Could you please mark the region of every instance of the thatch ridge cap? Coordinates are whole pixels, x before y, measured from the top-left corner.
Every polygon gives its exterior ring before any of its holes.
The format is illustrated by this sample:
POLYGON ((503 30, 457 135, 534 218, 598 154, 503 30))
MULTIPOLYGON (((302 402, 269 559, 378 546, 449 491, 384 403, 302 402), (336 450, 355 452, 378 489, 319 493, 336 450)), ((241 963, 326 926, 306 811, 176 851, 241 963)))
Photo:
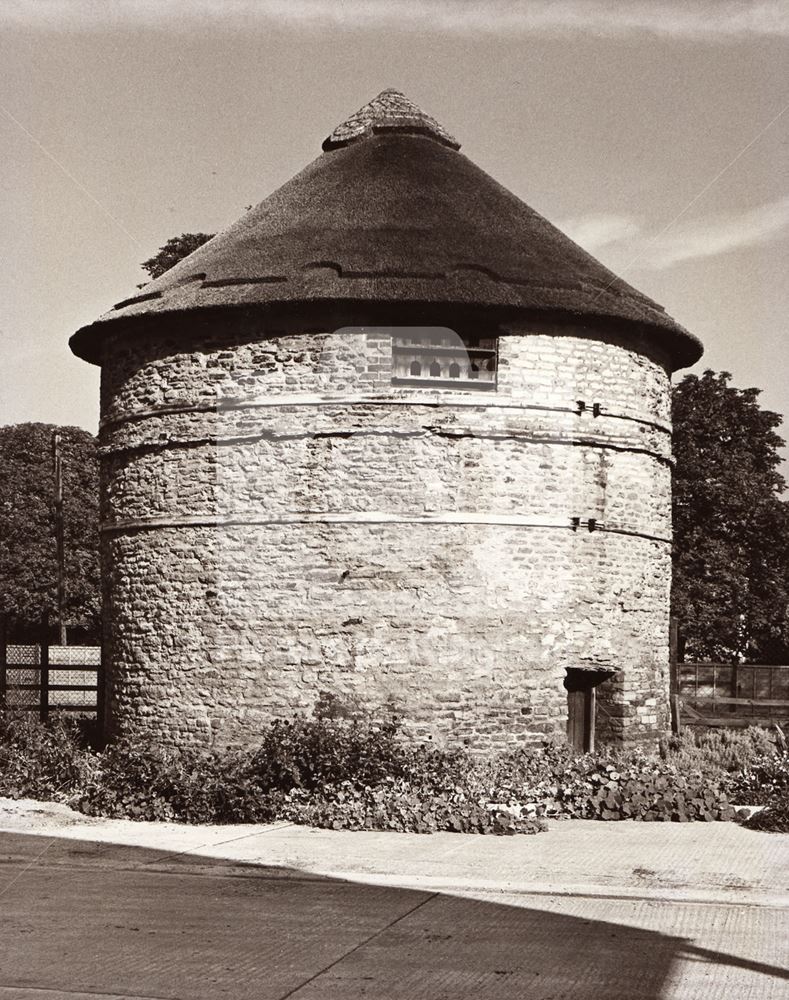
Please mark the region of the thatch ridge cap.
POLYGON ((324 151, 340 148, 370 136, 389 131, 422 134, 451 148, 458 150, 461 144, 435 120, 396 88, 386 88, 338 125, 323 142, 322 147, 324 151))

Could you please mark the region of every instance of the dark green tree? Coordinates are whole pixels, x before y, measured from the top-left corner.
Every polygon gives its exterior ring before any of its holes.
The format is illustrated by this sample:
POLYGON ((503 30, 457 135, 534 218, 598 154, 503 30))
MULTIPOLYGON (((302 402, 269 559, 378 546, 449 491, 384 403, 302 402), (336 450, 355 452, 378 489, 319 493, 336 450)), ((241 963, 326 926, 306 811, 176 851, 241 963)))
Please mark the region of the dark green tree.
POLYGON ((13 634, 23 636, 36 629, 44 611, 55 614, 57 565, 54 526, 54 476, 52 458, 52 434, 60 432, 64 490, 64 539, 67 592, 66 625, 80 627, 89 635, 97 635, 100 609, 100 578, 98 548, 98 461, 95 437, 81 428, 38 423, 25 423, 0 427, 0 615, 4 616, 13 634))
POLYGON ((781 498, 786 483, 778 471, 781 459, 778 449, 785 444, 776 432, 782 421, 781 415, 762 409, 758 403, 759 389, 738 389, 730 385, 730 373, 706 370, 702 376, 687 375, 673 391, 674 450, 673 505, 674 526, 672 606, 686 640, 686 655, 724 661, 738 656, 754 661, 789 662, 789 504, 781 498))
POLYGON ((159 250, 156 254, 141 264, 142 268, 149 273, 151 279, 157 278, 171 268, 182 259, 190 254, 212 238, 214 234, 198 233, 184 233, 178 236, 170 238, 159 250))

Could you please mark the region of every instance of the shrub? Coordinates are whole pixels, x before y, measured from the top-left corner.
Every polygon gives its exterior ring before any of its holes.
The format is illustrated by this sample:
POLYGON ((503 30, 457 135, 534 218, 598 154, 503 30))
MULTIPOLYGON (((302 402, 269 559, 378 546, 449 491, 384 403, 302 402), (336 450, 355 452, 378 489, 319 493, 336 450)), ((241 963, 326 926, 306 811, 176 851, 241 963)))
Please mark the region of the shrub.
POLYGON ((338 829, 366 829, 429 832, 440 830, 501 834, 538 832, 546 817, 654 821, 733 819, 730 797, 739 802, 775 802, 789 794, 789 758, 767 741, 761 731, 673 740, 658 757, 636 750, 578 754, 565 744, 549 742, 480 758, 463 749, 447 750, 405 742, 395 721, 379 725, 348 719, 299 719, 264 726, 255 750, 168 750, 130 735, 97 754, 85 749, 74 726, 56 718, 45 727, 26 716, 0 715, 0 794, 65 799, 90 815, 199 823, 260 822, 281 819, 338 829))
POLYGON ((723 789, 697 772, 681 774, 674 764, 638 750, 628 751, 605 750, 592 754, 577 754, 565 745, 548 744, 540 750, 526 749, 507 756, 500 763, 495 776, 495 793, 528 815, 609 820, 631 819, 645 821, 727 820, 734 818, 734 812, 723 789))
POLYGON ((55 714, 48 723, 41 723, 37 717, 27 712, 0 711, 0 794, 12 798, 30 797, 42 800, 63 799, 84 782, 91 765, 91 754, 85 748, 78 723, 55 714))
POLYGON ((90 815, 147 820, 165 820, 192 823, 227 823, 266 822, 275 818, 276 808, 270 795, 265 794, 258 783, 248 754, 228 752, 220 754, 193 750, 175 752, 161 749, 128 737, 109 747, 99 758, 95 772, 74 802, 75 807, 90 815))
POLYGON ((674 765, 681 774, 699 773, 708 783, 717 785, 737 805, 765 805, 789 789, 789 755, 782 739, 776 742, 770 732, 758 727, 750 727, 744 730, 713 729, 701 733, 685 732, 681 738, 673 737, 662 749, 662 758, 674 765))
POLYGON ((349 781, 311 796, 299 791, 289 795, 281 810, 282 817, 300 823, 339 830, 385 830, 403 832, 432 833, 437 831, 505 835, 520 833, 533 834, 546 829, 544 822, 537 818, 514 815, 511 811, 470 799, 461 788, 439 792, 413 786, 405 779, 386 779, 375 787, 358 788, 349 781))
POLYGON ((99 756, 91 779, 73 801, 76 807, 91 815, 191 822, 262 822, 277 818, 336 829, 368 829, 431 832, 439 830, 504 834, 537 832, 544 824, 532 817, 515 815, 506 809, 488 805, 483 780, 479 780, 486 768, 462 750, 450 751, 420 747, 401 740, 396 722, 378 726, 356 721, 298 719, 290 722, 275 722, 265 728, 256 750, 215 753, 193 750, 175 752, 157 748, 133 738, 122 739, 99 756))
POLYGON ((766 808, 750 817, 744 825, 752 829, 774 832, 789 833, 789 794, 783 792, 766 808))
POLYGON ((298 718, 289 722, 276 721, 264 729, 259 747, 252 755, 251 765, 259 785, 264 791, 278 790, 287 792, 294 788, 312 790, 322 785, 351 781, 362 785, 373 784, 389 774, 400 773, 409 754, 409 748, 398 739, 398 726, 395 720, 379 726, 354 721, 346 722, 339 720, 310 720, 298 718))
POLYGON ((749 764, 741 771, 729 776, 726 783, 730 795, 738 804, 765 805, 777 800, 786 800, 789 795, 789 753, 776 750, 770 755, 749 764))
POLYGON ((743 730, 721 728, 695 732, 686 729, 680 737, 672 737, 660 755, 683 771, 699 771, 705 775, 717 777, 741 772, 776 754, 776 745, 770 734, 761 727, 749 727, 743 730))

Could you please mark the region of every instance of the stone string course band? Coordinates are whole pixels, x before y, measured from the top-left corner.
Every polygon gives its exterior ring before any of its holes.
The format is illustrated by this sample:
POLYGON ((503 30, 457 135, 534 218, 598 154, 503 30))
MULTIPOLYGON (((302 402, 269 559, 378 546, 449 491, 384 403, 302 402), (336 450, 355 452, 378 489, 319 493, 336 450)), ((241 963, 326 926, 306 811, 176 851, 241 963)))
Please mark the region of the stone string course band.
MULTIPOLYGON (((384 407, 434 408, 439 407, 472 408, 480 412, 487 410, 484 404, 448 392, 444 397, 438 395, 428 398, 429 394, 423 391, 418 400, 388 399, 367 395, 344 395, 313 397, 301 394, 285 394, 273 399, 246 399, 242 401, 230 398, 211 403, 187 405, 163 405, 101 422, 101 429, 108 430, 115 426, 162 416, 190 413, 226 413, 236 410, 292 406, 311 407, 329 407, 341 405, 364 405, 384 407)), ((591 409, 585 401, 578 401, 572 406, 552 406, 524 403, 497 403, 493 409, 500 410, 541 411, 581 415, 591 409)), ((614 413, 602 408, 599 415, 612 419, 630 421, 654 428, 670 435, 672 430, 669 425, 628 413, 614 413)))
POLYGON ((310 512, 264 518, 250 514, 221 517, 213 515, 198 515, 174 518, 149 518, 101 524, 100 531, 108 533, 119 533, 169 527, 189 527, 266 526, 315 523, 334 524, 459 524, 504 525, 522 528, 548 528, 578 530, 584 527, 591 532, 597 531, 643 538, 670 545, 673 539, 599 523, 595 520, 590 528, 587 520, 574 525, 571 518, 565 523, 520 518, 514 515, 485 515, 442 513, 419 517, 400 516, 375 512, 360 513, 353 515, 310 512))
POLYGON ((375 436, 387 438, 418 438, 430 433, 446 438, 472 438, 489 441, 518 439, 527 442, 541 444, 591 448, 647 455, 669 465, 673 464, 673 457, 647 447, 623 444, 592 438, 562 437, 545 434, 540 435, 526 431, 518 433, 504 432, 467 433, 462 430, 432 429, 417 430, 357 429, 335 433, 327 432, 302 432, 280 433, 262 430, 255 434, 239 434, 220 436, 213 435, 200 438, 190 438, 170 437, 165 440, 144 440, 114 447, 110 445, 101 447, 101 454, 109 456, 134 451, 170 448, 192 448, 202 446, 218 447, 238 445, 268 440, 331 439, 342 439, 375 436))

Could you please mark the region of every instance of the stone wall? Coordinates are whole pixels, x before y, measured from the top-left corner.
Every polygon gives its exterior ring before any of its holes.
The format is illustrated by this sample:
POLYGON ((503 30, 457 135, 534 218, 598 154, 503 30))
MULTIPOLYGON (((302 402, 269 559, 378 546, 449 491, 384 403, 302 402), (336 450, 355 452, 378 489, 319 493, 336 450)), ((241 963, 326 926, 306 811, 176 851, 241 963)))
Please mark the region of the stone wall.
POLYGON ((665 725, 670 565, 670 468, 669 381, 663 359, 634 350, 614 337, 536 323, 502 331, 496 392, 391 386, 391 339, 382 331, 295 334, 257 329, 173 339, 108 341, 102 373, 103 518, 112 725, 145 724, 164 741, 234 742, 251 740, 263 719, 310 713, 328 701, 372 712, 395 709, 420 737, 486 746, 565 730, 568 700, 562 684, 567 668, 608 669, 614 676, 600 687, 598 730, 609 739, 651 739, 665 725))

